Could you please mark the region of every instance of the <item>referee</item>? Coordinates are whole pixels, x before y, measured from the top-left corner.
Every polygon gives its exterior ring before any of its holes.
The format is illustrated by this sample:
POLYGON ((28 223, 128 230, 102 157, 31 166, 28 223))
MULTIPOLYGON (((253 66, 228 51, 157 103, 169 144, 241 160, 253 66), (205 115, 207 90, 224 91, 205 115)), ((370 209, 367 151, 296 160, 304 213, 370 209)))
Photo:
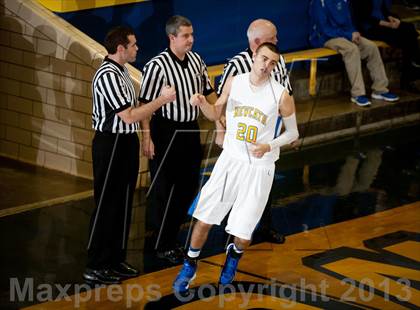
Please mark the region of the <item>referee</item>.
POLYGON ((104 44, 109 54, 97 71, 92 81, 93 103, 93 110, 92 117, 95 134, 92 143, 92 153, 94 184, 94 198, 96 207, 91 217, 90 230, 88 242, 88 258, 87 267, 83 275, 84 279, 90 284, 114 284, 119 283, 121 279, 137 276, 140 272, 125 262, 126 256, 126 248, 130 224, 133 195, 137 180, 139 164, 139 143, 137 133, 140 120, 150 116, 154 111, 175 98, 175 88, 164 87, 161 95, 147 106, 141 107, 136 107, 137 100, 135 91, 132 81, 125 65, 126 63, 135 61, 138 49, 133 30, 126 27, 116 27, 107 34, 104 44))
MULTIPOLYGON (((276 27, 271 21, 264 19, 257 19, 250 23, 247 31, 247 35, 249 44, 249 48, 230 59, 229 62, 225 65, 222 77, 217 88, 217 94, 220 95, 228 77, 250 72, 253 62, 253 55, 261 44, 267 42, 277 44, 277 31, 276 27)), ((272 192, 270 196, 260 223, 258 234, 267 241, 275 243, 284 243, 284 236, 283 236, 271 228, 271 212, 272 192)), ((284 58, 280 54, 280 59, 273 71, 272 74, 275 80, 288 90, 289 93, 292 97, 292 88, 289 79, 288 73, 285 64, 284 58)), ((217 133, 216 136, 216 143, 222 147, 224 138, 224 123, 216 122, 217 133)))
POLYGON ((170 85, 176 88, 176 100, 156 111, 150 120, 142 121, 143 136, 142 147, 145 156, 150 159, 149 164, 151 175, 151 188, 147 201, 146 218, 147 222, 146 228, 153 231, 153 241, 157 256, 173 264, 181 262, 183 258, 183 254, 176 242, 180 226, 185 221, 188 208, 191 204, 198 190, 199 180, 199 172, 202 156, 199 128, 197 120, 200 108, 190 105, 189 100, 194 93, 200 93, 207 97, 210 102, 214 102, 217 98, 210 84, 205 63, 197 53, 191 51, 194 40, 192 23, 184 16, 173 16, 166 22, 166 31, 169 41, 169 47, 148 62, 144 68, 143 77, 139 99, 146 106, 157 97, 163 86, 170 85))
MULTIPOLYGON (((217 94, 220 95, 228 77, 250 72, 253 61, 253 55, 260 44, 267 42, 277 44, 277 30, 275 25, 268 20, 262 19, 257 19, 250 24, 247 33, 249 48, 230 59, 228 63, 225 65, 222 77, 217 88, 217 94)), ((292 90, 288 74, 283 56, 280 55, 280 60, 274 69, 272 74, 275 80, 287 89, 290 95, 292 95, 292 90)))

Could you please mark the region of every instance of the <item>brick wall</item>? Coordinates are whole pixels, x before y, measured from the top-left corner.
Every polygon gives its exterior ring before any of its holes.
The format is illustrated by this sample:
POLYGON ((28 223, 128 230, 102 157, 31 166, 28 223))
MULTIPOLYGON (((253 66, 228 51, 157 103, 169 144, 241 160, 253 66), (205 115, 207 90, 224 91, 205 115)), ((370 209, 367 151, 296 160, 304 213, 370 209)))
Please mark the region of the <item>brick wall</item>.
MULTIPOLYGON (((12 158, 79 176, 88 178, 92 178, 91 157, 91 141, 93 134, 91 127, 91 81, 95 71, 106 54, 106 50, 100 45, 72 26, 34 1, 22 0, 3 0, 0 4, 0 131, 0 155, 12 158)), ((130 71, 138 91, 140 72, 131 66, 130 71)), ((147 161, 143 158, 141 164, 144 173, 147 168, 147 161)), ((142 173, 144 183, 146 174, 142 173)))

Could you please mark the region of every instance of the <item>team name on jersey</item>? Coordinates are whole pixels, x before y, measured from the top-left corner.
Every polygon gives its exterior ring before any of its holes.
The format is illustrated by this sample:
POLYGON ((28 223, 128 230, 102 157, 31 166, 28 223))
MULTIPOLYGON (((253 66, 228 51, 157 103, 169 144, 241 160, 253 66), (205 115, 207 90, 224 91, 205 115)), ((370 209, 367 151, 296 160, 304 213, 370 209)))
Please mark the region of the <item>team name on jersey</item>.
POLYGON ((264 125, 266 125, 267 119, 267 115, 266 115, 260 110, 254 107, 248 106, 235 106, 234 111, 234 117, 248 117, 254 119, 258 121, 264 125))

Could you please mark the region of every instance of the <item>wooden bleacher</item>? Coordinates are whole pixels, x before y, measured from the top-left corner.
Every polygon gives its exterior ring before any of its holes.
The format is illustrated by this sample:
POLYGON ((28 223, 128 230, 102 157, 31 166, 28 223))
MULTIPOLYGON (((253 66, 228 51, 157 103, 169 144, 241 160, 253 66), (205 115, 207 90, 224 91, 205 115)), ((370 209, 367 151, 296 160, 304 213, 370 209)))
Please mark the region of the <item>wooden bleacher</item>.
MULTIPOLYGON (((328 48, 312 48, 314 49, 301 50, 299 51, 282 54, 284 58, 286 63, 290 63, 304 61, 310 61, 309 84, 309 94, 312 96, 316 95, 316 87, 317 65, 319 59, 323 59, 330 56, 337 55, 339 54, 335 51, 328 48)), ((213 86, 215 85, 215 79, 223 73, 224 63, 219 65, 209 66, 208 68, 208 72, 210 80, 213 86)), ((384 42, 380 41, 374 41, 379 48, 386 48, 390 46, 384 42)))
MULTIPOLYGON (((317 65, 318 59, 320 59, 339 54, 335 51, 327 48, 315 48, 311 49, 303 50, 282 54, 285 59, 285 63, 291 63, 299 61, 310 61, 309 84, 309 94, 312 96, 316 95, 316 87, 317 65)), ((208 71, 209 77, 212 84, 214 87, 216 77, 222 75, 223 71, 224 63, 219 65, 209 66, 208 71)), ((416 16, 408 18, 401 19, 406 22, 416 22, 420 21, 420 16, 416 16)), ((388 44, 382 41, 374 41, 379 48, 387 48, 390 46, 388 44)), ((420 31, 418 28, 417 30, 420 36, 420 31)))

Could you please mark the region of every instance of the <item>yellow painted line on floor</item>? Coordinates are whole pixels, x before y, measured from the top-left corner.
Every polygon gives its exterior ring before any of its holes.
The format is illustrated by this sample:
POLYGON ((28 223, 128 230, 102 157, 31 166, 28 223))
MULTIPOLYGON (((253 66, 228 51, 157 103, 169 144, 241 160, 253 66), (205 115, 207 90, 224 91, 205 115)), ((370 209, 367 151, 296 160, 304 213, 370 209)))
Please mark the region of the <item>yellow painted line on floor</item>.
POLYGON ((87 198, 93 196, 93 190, 89 190, 75 194, 64 196, 43 201, 34 203, 26 204, 1 210, 0 211, 0 218, 21 213, 32 210, 48 207, 53 205, 65 203, 71 201, 76 201, 87 198))
POLYGON ((420 21, 420 15, 411 17, 403 18, 401 20, 408 23, 412 23, 420 21))
POLYGON ((104 7, 120 5, 150 1, 148 0, 97 0, 93 1, 81 0, 36 0, 41 4, 50 10, 54 12, 60 13, 77 11, 104 7))

